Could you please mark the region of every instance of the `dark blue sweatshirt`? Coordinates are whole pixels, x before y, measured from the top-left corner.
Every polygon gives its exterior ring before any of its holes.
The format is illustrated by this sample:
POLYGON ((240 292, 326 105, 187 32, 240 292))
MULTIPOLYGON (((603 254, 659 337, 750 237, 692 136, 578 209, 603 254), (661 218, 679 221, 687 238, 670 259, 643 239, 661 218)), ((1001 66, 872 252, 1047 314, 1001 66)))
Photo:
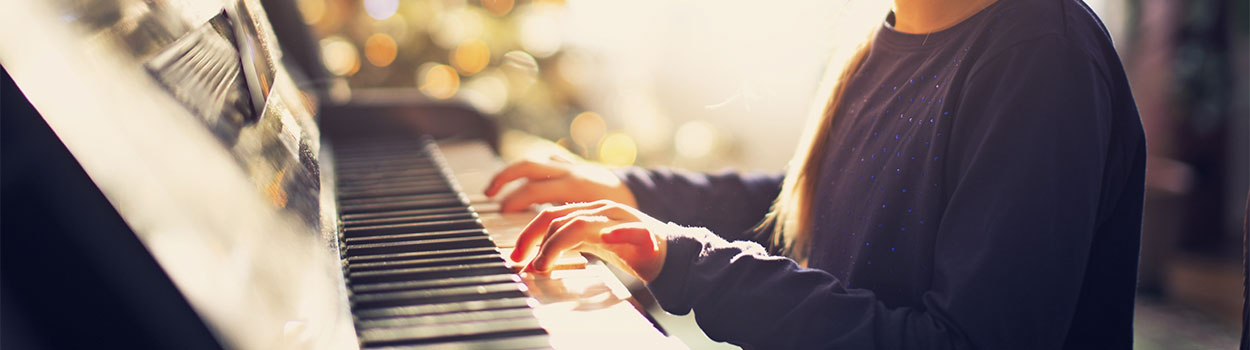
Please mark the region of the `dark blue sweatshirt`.
POLYGON ((809 267, 804 269, 785 257, 772 256, 750 227, 759 222, 778 193, 782 177, 777 174, 698 174, 678 171, 629 169, 621 173, 644 211, 662 220, 710 230, 686 230, 669 238, 667 260, 660 275, 648 285, 665 310, 679 315, 693 310, 701 327, 711 338, 755 348, 819 348, 886 349, 914 348, 1043 349, 1068 348, 1129 349, 1132 341, 1131 326, 1142 209, 1145 148, 1142 127, 1120 62, 1102 25, 1083 3, 1073 0, 1001 0, 954 27, 924 36, 893 31, 887 18, 858 73, 851 78, 832 132, 817 186, 809 267))

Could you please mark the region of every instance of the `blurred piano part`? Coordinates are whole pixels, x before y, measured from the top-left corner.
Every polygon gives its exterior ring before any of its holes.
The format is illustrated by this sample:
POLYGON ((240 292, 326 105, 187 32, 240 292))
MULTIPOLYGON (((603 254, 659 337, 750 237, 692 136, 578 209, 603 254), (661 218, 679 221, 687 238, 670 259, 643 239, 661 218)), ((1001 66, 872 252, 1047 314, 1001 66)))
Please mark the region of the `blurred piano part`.
POLYGON ((61 0, 5 3, 0 10, 0 61, 4 70, 2 136, 3 203, 0 302, 5 330, 0 345, 7 348, 252 348, 256 349, 429 348, 685 348, 641 311, 648 298, 598 260, 571 255, 550 277, 515 274, 501 255, 531 214, 500 214, 479 191, 501 163, 493 154, 496 130, 489 119, 462 105, 426 103, 415 94, 358 94, 345 102, 329 97, 320 68, 298 48, 316 44, 287 33, 280 46, 266 11, 291 2, 261 1, 61 0))

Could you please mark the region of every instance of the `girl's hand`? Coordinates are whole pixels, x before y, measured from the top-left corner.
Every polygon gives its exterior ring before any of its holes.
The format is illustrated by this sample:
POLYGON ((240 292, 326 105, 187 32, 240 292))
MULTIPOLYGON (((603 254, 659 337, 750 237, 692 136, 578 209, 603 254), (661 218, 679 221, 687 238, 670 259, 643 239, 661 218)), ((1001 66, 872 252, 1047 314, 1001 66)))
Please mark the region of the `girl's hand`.
POLYGON ((556 258, 566 251, 582 251, 591 253, 630 272, 641 279, 649 282, 657 276, 663 266, 666 253, 666 238, 663 234, 668 226, 632 207, 606 200, 572 204, 546 209, 531 221, 519 236, 510 258, 519 263, 533 258, 524 270, 532 272, 547 272, 556 258))
POLYGON ((500 200, 500 210, 504 212, 513 212, 523 210, 534 204, 586 202, 605 199, 633 207, 637 206, 635 197, 626 185, 614 174, 603 166, 585 162, 576 162, 553 156, 550 161, 522 161, 510 165, 495 175, 485 192, 486 196, 495 197, 504 185, 520 179, 528 179, 525 183, 500 200))

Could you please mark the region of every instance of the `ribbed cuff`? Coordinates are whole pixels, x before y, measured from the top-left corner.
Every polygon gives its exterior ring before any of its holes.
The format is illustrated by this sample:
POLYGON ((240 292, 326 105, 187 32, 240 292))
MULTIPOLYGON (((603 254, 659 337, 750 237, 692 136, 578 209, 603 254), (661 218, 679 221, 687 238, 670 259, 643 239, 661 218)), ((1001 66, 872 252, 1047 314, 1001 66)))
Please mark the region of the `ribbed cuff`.
POLYGON ((666 259, 661 271, 656 278, 646 285, 664 310, 674 314, 685 314, 689 312, 689 304, 685 299, 689 271, 696 257, 702 254, 706 242, 712 234, 704 228, 687 228, 670 222, 667 226, 673 229, 668 233, 666 259))

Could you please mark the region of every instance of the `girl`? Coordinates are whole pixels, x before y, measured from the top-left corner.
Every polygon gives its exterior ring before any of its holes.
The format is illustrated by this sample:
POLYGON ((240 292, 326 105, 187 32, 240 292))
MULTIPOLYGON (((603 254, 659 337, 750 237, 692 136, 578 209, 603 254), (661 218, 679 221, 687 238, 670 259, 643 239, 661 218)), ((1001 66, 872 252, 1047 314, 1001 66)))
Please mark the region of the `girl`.
POLYGON ((543 211, 522 233, 512 258, 534 271, 548 271, 554 257, 567 250, 589 251, 643 278, 665 311, 681 314, 693 311, 707 336, 751 348, 981 348, 986 349, 1129 348, 1142 203, 1145 150, 1142 128, 1122 68, 1104 28, 1088 7, 1076 0, 895 0, 890 14, 840 72, 822 112, 815 117, 786 174, 697 174, 679 171, 627 169, 615 174, 594 165, 555 161, 517 163, 500 172, 486 192, 494 197, 505 183, 528 178, 525 184, 500 200, 506 212, 545 202, 573 203, 543 211))

